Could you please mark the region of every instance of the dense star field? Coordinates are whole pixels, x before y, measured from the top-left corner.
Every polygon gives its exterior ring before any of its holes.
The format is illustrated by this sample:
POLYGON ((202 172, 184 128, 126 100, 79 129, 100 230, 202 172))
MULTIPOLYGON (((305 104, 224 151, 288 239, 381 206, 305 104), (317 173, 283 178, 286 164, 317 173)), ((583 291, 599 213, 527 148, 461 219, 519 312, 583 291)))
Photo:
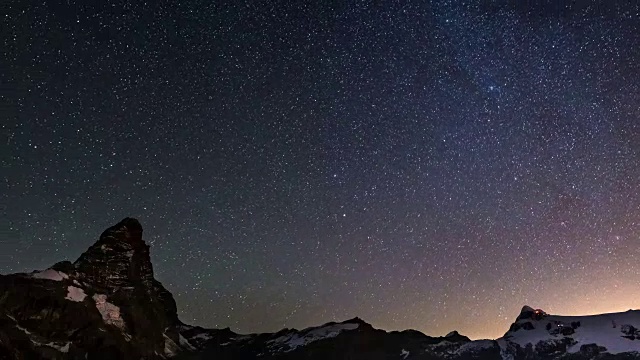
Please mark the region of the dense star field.
POLYGON ((0 28, 2 41, 1 94, 3 187, 0 253, 0 274, 41 269, 63 259, 75 260, 109 226, 129 215, 142 221, 158 279, 175 294, 182 321, 207 327, 228 327, 237 332, 276 331, 283 327, 299 328, 358 316, 386 330, 413 328, 435 336, 455 329, 473 338, 502 336, 525 303, 553 313, 578 314, 620 311, 640 307, 640 10, 634 1, 608 1, 593 7, 586 1, 549 1, 527 6, 480 1, 347 2, 185 1, 84 3, 74 1, 3 4, 0 28))

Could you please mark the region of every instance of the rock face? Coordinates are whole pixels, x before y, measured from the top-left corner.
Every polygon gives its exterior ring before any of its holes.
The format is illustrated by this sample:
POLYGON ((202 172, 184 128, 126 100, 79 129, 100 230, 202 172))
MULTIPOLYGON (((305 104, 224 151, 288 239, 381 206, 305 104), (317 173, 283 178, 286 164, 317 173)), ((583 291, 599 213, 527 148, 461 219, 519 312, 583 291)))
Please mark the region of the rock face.
POLYGON ((180 345, 179 329, 183 324, 178 320, 176 305, 172 296, 153 276, 153 270, 149 255, 149 247, 142 239, 142 227, 136 219, 126 218, 103 233, 98 241, 93 245, 73 263, 61 262, 42 272, 0 276, 0 353, 9 358, 106 358, 148 359, 169 357, 190 346, 180 345))
POLYGON ((138 220, 127 218, 102 233, 99 240, 77 259, 73 265, 77 272, 81 274, 85 282, 91 284, 95 291, 105 295, 115 303, 125 305, 129 311, 131 319, 137 330, 132 342, 151 341, 150 345, 155 349, 164 349, 165 335, 178 344, 178 333, 174 330, 179 323, 176 304, 172 296, 154 277, 149 251, 149 247, 142 239, 142 227, 138 220))
POLYGON ((86 280, 91 282, 94 287, 110 293, 137 286, 149 290, 153 288, 153 272, 149 255, 149 247, 142 239, 142 227, 136 219, 126 218, 119 223, 104 231, 97 242, 93 245, 74 262, 74 268, 83 274, 86 280))
POLYGON ((176 304, 171 294, 154 277, 148 246, 142 239, 142 227, 136 219, 127 218, 103 232, 97 242, 74 262, 62 261, 48 269, 27 274, 0 275, 0 359, 204 359, 317 360, 333 359, 366 360, 400 359, 405 360, 457 360, 478 359, 531 360, 538 359, 579 360, 640 359, 640 310, 591 316, 569 317, 550 315, 541 310, 525 306, 506 334, 498 340, 472 340, 454 331, 443 337, 431 337, 414 330, 388 332, 374 328, 359 318, 300 330, 285 329, 275 333, 240 335, 228 329, 207 329, 182 323, 177 316, 176 304))

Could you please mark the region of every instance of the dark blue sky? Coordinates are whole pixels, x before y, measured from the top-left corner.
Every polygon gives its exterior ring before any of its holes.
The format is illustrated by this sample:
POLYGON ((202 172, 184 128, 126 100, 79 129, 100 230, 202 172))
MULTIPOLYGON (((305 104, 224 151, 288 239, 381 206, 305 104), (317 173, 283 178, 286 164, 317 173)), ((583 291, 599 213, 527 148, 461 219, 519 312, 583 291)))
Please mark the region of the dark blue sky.
POLYGON ((158 278, 175 294, 183 321, 209 327, 227 327, 240 332, 275 331, 282 327, 301 327, 358 316, 385 329, 414 328, 435 336, 456 329, 472 337, 501 336, 524 303, 557 313, 588 313, 623 310, 638 306, 640 258, 640 8, 631 1, 613 1, 597 6, 584 2, 515 5, 504 2, 324 2, 315 5, 286 2, 117 2, 84 4, 71 1, 10 5, 2 21, 2 160, 5 170, 0 273, 27 271, 79 256, 104 229, 128 215, 141 219, 158 278))

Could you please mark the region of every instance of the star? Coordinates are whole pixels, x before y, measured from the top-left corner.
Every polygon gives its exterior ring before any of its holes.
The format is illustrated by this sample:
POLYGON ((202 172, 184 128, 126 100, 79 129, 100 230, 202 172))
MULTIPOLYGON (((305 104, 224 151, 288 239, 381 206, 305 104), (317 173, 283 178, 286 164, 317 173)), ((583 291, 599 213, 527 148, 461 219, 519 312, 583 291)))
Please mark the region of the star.
POLYGON ((502 336, 524 304, 563 314, 615 312, 638 306, 640 269, 640 190, 640 129, 638 122, 640 24, 633 19, 638 7, 585 7, 578 4, 515 4, 496 7, 485 2, 317 3, 232 2, 208 5, 189 1, 145 3, 26 3, 8 9, 0 20, 5 37, 2 82, 8 90, 1 93, 4 179, 0 199, 5 206, 0 245, 0 273, 27 272, 75 258, 94 243, 102 230, 129 215, 140 219, 151 252, 155 275, 176 297, 181 318, 204 327, 229 327, 242 334, 304 327, 359 317, 384 330, 415 329, 437 337, 454 329, 475 339, 502 336))

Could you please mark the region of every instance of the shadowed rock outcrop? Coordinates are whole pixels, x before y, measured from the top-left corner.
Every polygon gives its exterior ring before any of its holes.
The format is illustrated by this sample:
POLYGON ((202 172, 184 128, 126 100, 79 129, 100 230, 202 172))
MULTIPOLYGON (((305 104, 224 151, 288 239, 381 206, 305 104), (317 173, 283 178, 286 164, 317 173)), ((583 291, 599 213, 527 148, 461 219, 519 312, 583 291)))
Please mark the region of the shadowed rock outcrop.
POLYGON ((26 357, 61 358, 162 358, 172 356, 181 350, 179 329, 182 324, 178 319, 176 305, 172 295, 154 278, 149 253, 149 247, 142 239, 142 227, 136 219, 126 218, 117 224, 104 231, 97 242, 93 245, 73 263, 67 261, 61 262, 42 272, 0 276, 0 331, 1 347, 16 359, 23 358, 18 354, 32 354, 26 357))

